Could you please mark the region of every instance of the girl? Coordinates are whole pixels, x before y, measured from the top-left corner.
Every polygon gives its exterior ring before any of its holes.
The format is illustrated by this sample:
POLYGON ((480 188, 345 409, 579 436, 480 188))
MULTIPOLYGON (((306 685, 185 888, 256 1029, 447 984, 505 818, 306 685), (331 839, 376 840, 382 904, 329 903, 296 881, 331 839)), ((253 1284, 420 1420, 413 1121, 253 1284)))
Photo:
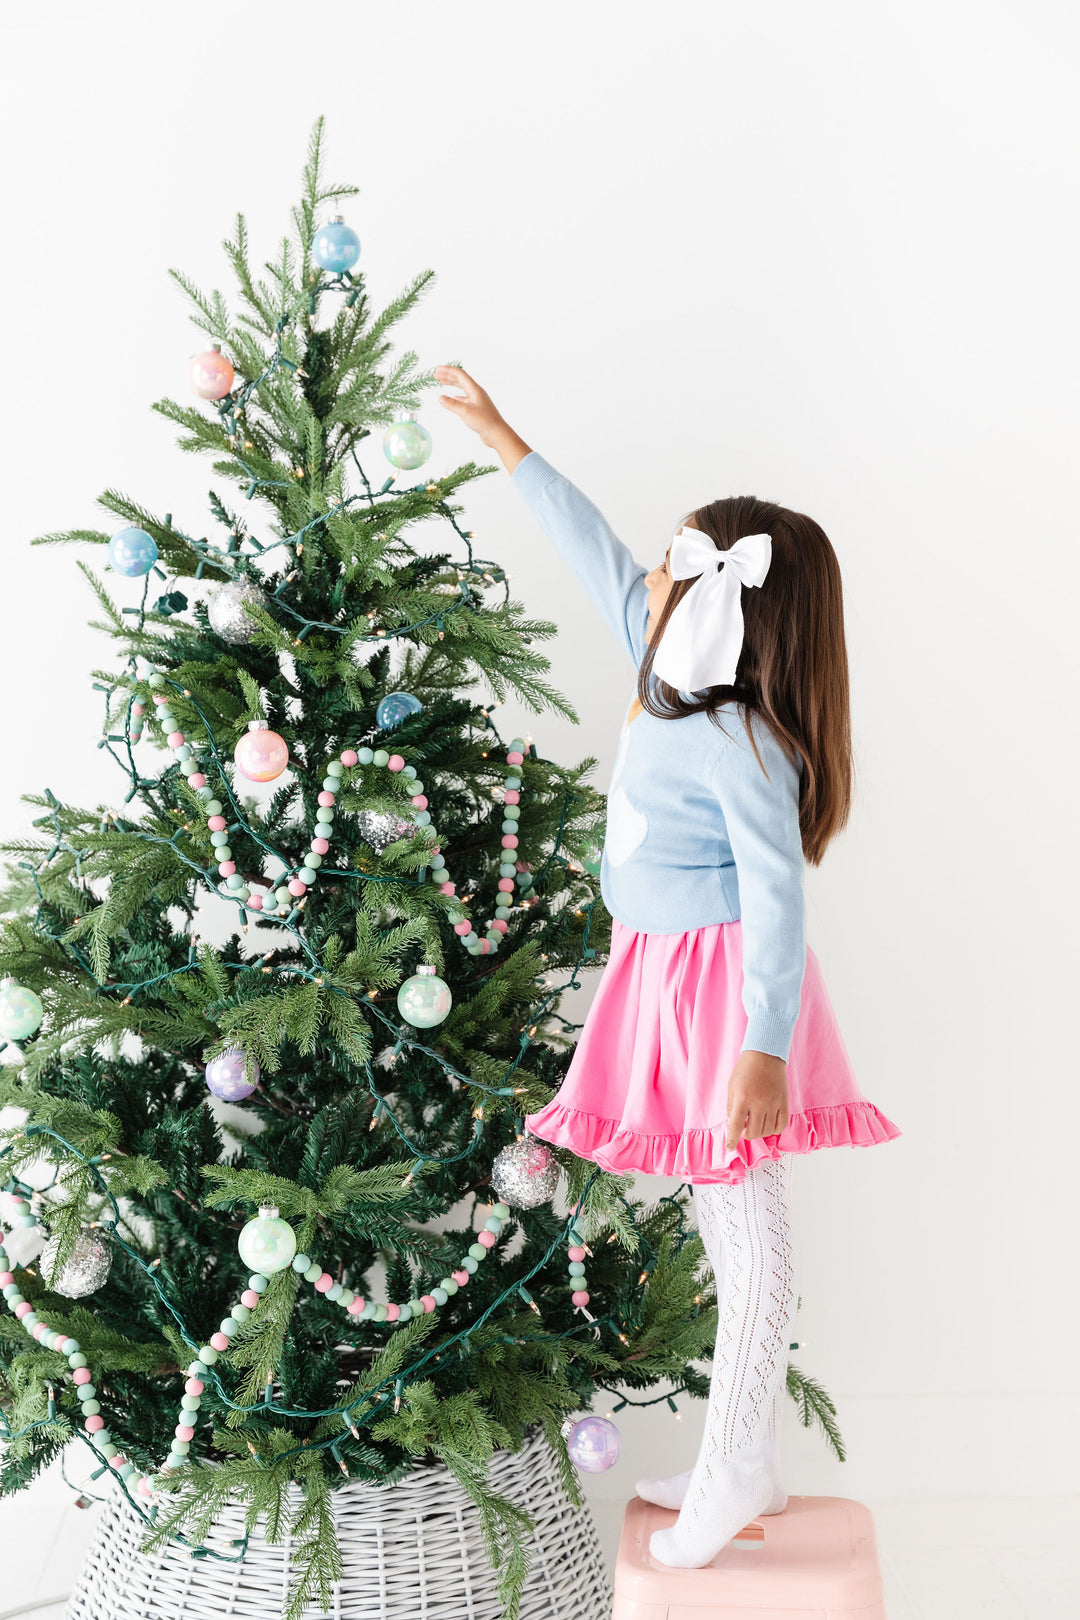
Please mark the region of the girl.
POLYGON ((818 863, 849 815, 852 770, 841 578, 832 545, 809 517, 751 496, 720 498, 684 517, 661 563, 646 573, 589 500, 513 431, 471 376, 456 366, 439 366, 435 379, 461 391, 440 400, 497 453, 537 519, 575 572, 637 670, 637 687, 623 724, 609 792, 600 891, 612 919, 611 951, 561 1090, 525 1123, 531 1132, 611 1171, 682 1177, 692 1183, 700 1234, 717 1282, 718 1326, 703 1440, 695 1467, 683 1475, 637 1481, 639 1495, 680 1512, 670 1528, 653 1532, 649 1551, 664 1564, 686 1567, 706 1565, 753 1517, 786 1507, 777 1445, 795 1304, 790 1201, 791 1156, 841 1144, 868 1146, 902 1135, 857 1086, 817 960, 805 939, 804 862, 818 863))

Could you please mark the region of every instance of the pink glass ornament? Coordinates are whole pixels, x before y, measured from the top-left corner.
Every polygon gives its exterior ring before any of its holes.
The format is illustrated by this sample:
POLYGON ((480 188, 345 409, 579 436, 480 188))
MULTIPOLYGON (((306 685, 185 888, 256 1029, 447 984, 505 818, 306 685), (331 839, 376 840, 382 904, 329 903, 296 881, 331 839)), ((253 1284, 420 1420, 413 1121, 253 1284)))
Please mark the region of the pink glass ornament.
POLYGON ((199 397, 209 400, 221 399, 230 392, 234 381, 234 369, 230 360, 222 354, 219 345, 213 345, 195 356, 191 362, 190 377, 192 388, 199 397))
POLYGON ((286 743, 278 734, 268 729, 266 722, 251 722, 247 733, 238 740, 234 753, 234 759, 239 772, 249 780, 256 782, 264 782, 274 780, 284 772, 289 762, 289 753, 286 743))

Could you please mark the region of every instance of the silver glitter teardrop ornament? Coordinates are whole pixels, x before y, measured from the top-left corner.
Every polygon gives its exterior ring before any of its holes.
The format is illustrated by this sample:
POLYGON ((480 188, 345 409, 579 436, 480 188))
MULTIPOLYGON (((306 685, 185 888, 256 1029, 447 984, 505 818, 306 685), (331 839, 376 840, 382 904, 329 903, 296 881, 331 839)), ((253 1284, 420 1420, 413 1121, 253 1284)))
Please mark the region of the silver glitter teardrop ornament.
POLYGON ((245 610, 246 603, 268 608, 269 600, 265 593, 248 578, 220 583, 207 604, 207 615, 211 627, 222 640, 234 645, 249 643, 259 627, 256 622, 245 610))
POLYGON ((492 1167, 491 1184, 500 1199, 507 1204, 523 1208, 532 1208, 550 1200, 557 1190, 560 1166, 549 1146, 534 1136, 526 1134, 522 1139, 506 1146, 497 1154, 492 1167))
POLYGON ((96 1233, 83 1232, 76 1238, 74 1246, 59 1275, 54 1275, 61 1238, 54 1236, 48 1240, 41 1252, 38 1263, 41 1276, 51 1290, 68 1298, 78 1298, 91 1294, 104 1283, 110 1270, 111 1255, 108 1244, 96 1233))
POLYGON ((387 813, 365 810, 360 812, 358 819, 360 831, 363 838, 380 854, 392 843, 416 831, 416 821, 401 818, 392 813, 387 813))

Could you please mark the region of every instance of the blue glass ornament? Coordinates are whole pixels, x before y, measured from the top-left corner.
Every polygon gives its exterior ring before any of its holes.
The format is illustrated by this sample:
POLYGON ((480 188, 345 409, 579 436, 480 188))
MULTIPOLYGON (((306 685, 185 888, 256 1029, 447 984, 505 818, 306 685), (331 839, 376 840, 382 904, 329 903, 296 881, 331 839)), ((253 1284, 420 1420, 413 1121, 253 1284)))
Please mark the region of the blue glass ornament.
POLYGON ((588 1416, 573 1424, 567 1436, 567 1448, 572 1461, 580 1471, 592 1473, 604 1471, 613 1466, 619 1457, 621 1438, 617 1425, 604 1417, 588 1416))
POLYGON ((436 973, 434 966, 425 963, 419 967, 417 973, 408 979, 400 986, 397 996, 398 1009, 404 1019, 415 1027, 425 1029, 433 1027, 441 1022, 447 1017, 452 1005, 452 993, 449 987, 436 973))
POLYGON ((421 701, 412 694, 404 691, 399 691, 388 694, 381 699, 376 710, 377 725, 383 730, 393 730, 411 715, 420 711, 423 707, 421 701))
POLYGON ((361 244, 357 233, 346 225, 341 214, 334 215, 316 234, 313 244, 313 256, 320 267, 335 274, 350 271, 359 258, 361 244))
POLYGON ((257 1217, 248 1222, 242 1229, 237 1240, 240 1256, 251 1271, 268 1277, 291 1266, 297 1247, 295 1232, 289 1223, 281 1218, 276 1207, 266 1206, 260 1208, 257 1217))
POLYGON ((384 435, 383 447, 388 460, 398 469, 411 470, 420 466, 431 453, 432 441, 430 433, 413 415, 406 419, 390 426, 384 435))
POLYGON ((13 978, 7 978, 0 982, 0 1038, 9 1041, 18 1041, 33 1035, 40 1026, 43 1015, 43 1005, 36 993, 20 984, 13 978))
POLYGON ((158 549, 152 537, 140 528, 132 526, 118 531, 109 542, 108 550, 110 563, 114 571, 126 577, 138 577, 146 574, 158 559, 158 549))

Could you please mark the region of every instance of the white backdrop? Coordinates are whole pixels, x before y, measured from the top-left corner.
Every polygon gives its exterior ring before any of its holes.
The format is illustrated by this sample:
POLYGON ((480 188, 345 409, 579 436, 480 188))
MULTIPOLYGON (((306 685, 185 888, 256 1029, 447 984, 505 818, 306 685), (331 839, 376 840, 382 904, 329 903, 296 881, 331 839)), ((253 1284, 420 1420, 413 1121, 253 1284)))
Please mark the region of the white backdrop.
MULTIPOLYGON (((325 111, 330 174, 362 187, 349 209, 377 305, 429 265, 439 277, 397 339, 428 364, 457 358, 478 377, 519 432, 597 501, 643 563, 660 558, 674 518, 697 502, 748 490, 810 512, 830 534, 844 568, 859 790, 850 826, 808 881, 810 929, 862 1088, 906 1134, 873 1150, 819 1152, 796 1165, 800 1359, 834 1395, 848 1462, 788 1419, 789 1489, 859 1496, 1070 1490, 1074 1482, 1076 1288, 1063 1285, 1077 1213, 1072 1190, 1077 867, 1071 851, 1076 782, 1076 490, 1065 463, 1076 442, 1076 14, 1053 0, 818 4, 370 4, 313 12, 200 1, 181 8, 55 4, 4 22, 3 125, 6 541, 2 659, 5 731, 0 836, 24 834, 31 814, 18 795, 46 787, 76 802, 119 802, 116 770, 96 747, 100 707, 88 673, 108 657, 74 553, 28 545, 36 533, 108 523, 93 498, 110 485, 206 533, 209 463, 180 455, 153 399, 185 396, 186 359, 199 344, 167 267, 230 291, 221 240, 242 208, 260 258, 287 224, 312 119, 325 111)), ((479 551, 510 566, 516 596, 561 626, 551 677, 579 709, 581 726, 509 709, 504 734, 529 724, 543 753, 568 760, 595 753, 605 788, 633 673, 501 470, 468 494, 479 551)), ((701 1409, 676 1426, 666 1408, 621 1416, 625 1458, 592 1492, 626 1499, 638 1471, 693 1459, 701 1409)), ((435 472, 487 453, 431 398, 435 472)))

